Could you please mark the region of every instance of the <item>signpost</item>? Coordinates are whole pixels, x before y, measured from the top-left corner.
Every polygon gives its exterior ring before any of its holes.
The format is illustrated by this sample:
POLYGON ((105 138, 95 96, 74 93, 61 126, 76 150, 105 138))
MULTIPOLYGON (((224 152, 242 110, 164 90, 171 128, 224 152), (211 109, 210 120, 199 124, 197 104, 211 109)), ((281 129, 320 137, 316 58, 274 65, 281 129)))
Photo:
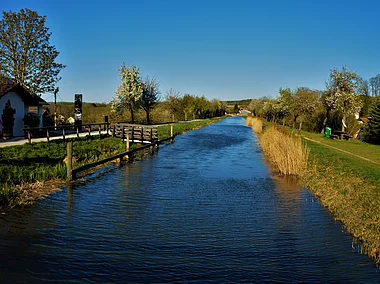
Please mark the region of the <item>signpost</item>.
POLYGON ((75 126, 81 126, 82 124, 82 94, 75 94, 75 126))

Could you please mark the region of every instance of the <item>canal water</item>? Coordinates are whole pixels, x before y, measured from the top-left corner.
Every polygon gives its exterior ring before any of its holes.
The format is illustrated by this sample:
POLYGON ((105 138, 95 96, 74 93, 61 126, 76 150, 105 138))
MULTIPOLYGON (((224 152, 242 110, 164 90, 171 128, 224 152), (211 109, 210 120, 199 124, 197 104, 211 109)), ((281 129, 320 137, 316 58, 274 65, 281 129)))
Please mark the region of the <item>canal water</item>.
POLYGON ((29 208, 0 215, 0 283, 36 283, 40 282, 63 283, 75 282, 184 283, 289 283, 380 283, 380 270, 364 255, 359 253, 357 247, 352 240, 308 191, 282 179, 273 177, 264 162, 255 137, 242 118, 234 117, 204 128, 176 137, 174 144, 169 144, 160 148, 158 154, 122 167, 107 170, 50 196, 29 208))

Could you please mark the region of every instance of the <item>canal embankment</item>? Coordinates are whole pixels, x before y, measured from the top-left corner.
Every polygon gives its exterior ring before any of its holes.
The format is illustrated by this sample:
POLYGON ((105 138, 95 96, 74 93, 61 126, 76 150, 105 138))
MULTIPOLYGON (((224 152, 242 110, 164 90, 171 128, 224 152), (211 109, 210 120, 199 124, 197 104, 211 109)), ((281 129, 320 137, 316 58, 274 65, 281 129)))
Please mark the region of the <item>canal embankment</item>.
MULTIPOLYGON (((264 143, 260 142, 261 147, 273 166, 280 174, 289 175, 289 171, 281 170, 275 160, 279 160, 290 168, 302 160, 294 150, 297 147, 299 154, 303 148, 307 156, 307 163, 304 163, 301 170, 299 166, 293 175, 299 177, 299 182, 308 188, 319 200, 322 205, 326 207, 335 219, 343 224, 345 230, 353 236, 354 242, 360 246, 360 251, 366 254, 380 265, 380 165, 380 147, 357 141, 332 140, 324 137, 320 134, 314 134, 306 132, 294 133, 288 128, 280 126, 266 126, 262 135, 260 130, 258 136, 260 141, 265 139, 264 143), (277 128, 279 132, 271 135, 270 139, 265 137, 265 132, 270 132, 277 128), (287 133, 283 137, 281 133, 287 133)), ((252 127, 256 123, 249 121, 252 127)))
MULTIPOLYGON (((125 139, 103 135, 98 136, 92 135, 92 136, 61 139, 52 140, 48 142, 25 143, 3 147, 0 153, 0 210, 7 208, 31 205, 36 200, 46 197, 50 193, 59 190, 60 186, 65 184, 68 180, 67 161, 67 143, 72 141, 72 169, 75 171, 88 165, 93 164, 104 164, 99 162, 108 158, 122 154, 129 150, 133 153, 137 151, 140 147, 145 148, 139 143, 131 143, 127 146, 125 139)), ((197 129, 219 121, 220 119, 212 119, 192 121, 179 123, 157 127, 158 140, 165 141, 170 137, 182 134, 190 130, 197 129)))
POLYGON ((320 204, 307 188, 289 182, 284 178, 276 178, 269 169, 259 148, 257 138, 240 117, 230 117, 210 126, 175 137, 174 142, 160 147, 158 155, 147 155, 143 160, 117 167, 104 168, 85 178, 63 187, 61 191, 51 195, 30 207, 0 215, 0 243, 2 254, 0 261, 2 282, 57 283, 61 282, 142 283, 306 283, 379 283, 380 276, 378 267, 365 255, 359 254, 352 247, 352 239, 320 204))

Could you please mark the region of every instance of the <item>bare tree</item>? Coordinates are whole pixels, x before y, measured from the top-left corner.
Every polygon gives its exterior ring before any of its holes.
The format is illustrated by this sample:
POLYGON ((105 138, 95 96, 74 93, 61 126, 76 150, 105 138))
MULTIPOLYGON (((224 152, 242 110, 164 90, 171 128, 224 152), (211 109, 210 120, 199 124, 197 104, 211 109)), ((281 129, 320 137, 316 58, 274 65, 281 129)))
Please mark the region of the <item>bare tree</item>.
POLYGON ((150 115, 151 111, 155 105, 156 105, 159 100, 159 93, 160 95, 159 87, 159 83, 155 80, 157 79, 153 78, 146 77, 142 84, 142 88, 141 105, 144 110, 145 110, 146 114, 147 124, 151 124, 150 115))
POLYGON ((379 94, 380 90, 380 74, 377 75, 377 76, 370 78, 369 82, 371 86, 372 94, 372 96, 377 96, 379 94))

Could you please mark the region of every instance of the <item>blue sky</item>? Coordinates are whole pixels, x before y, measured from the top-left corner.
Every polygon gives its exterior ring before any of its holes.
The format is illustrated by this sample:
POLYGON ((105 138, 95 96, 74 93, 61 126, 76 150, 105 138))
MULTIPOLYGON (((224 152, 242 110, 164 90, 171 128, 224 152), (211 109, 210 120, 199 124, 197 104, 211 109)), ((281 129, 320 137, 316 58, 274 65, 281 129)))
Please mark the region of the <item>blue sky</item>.
MULTIPOLYGON (((170 87, 181 92, 213 99, 230 100, 269 96, 276 98, 279 87, 308 87, 314 89, 324 89, 331 69, 344 66, 367 79, 380 73, 380 45, 378 13, 380 9, 380 1, 320 0, 270 0, 266 1, 252 0, 163 0, 107 1, 87 0, 66 1, 42 0, 0 0, 0 11, 18 11, 22 8, 29 8, 47 17, 47 25, 52 33, 51 41, 60 53, 57 61, 68 66, 61 72, 60 91, 58 101, 72 101, 75 93, 82 93, 85 102, 109 102, 114 95, 119 83, 117 68, 124 62, 128 65, 134 64, 139 67, 142 76, 155 77, 160 83, 160 89, 163 96, 170 87)), ((52 101, 52 94, 44 94, 42 98, 52 101)))

